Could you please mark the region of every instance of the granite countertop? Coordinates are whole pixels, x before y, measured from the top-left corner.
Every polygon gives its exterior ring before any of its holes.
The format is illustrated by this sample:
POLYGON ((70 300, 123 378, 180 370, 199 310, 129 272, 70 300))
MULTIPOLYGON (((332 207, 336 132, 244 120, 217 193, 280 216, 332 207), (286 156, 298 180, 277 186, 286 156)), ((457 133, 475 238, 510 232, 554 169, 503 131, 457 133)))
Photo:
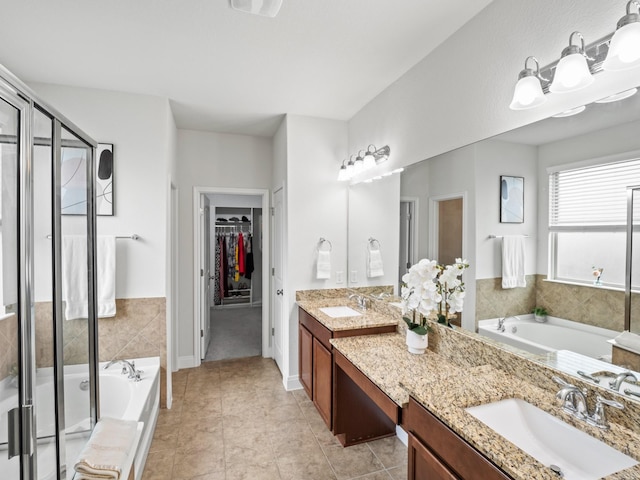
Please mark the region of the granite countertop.
POLYGON ((345 298, 322 298, 302 300, 297 301, 298 306, 317 319, 323 325, 332 331, 336 331, 396 325, 401 317, 395 317, 379 311, 369 308, 365 311, 361 311, 353 300, 345 298), (333 306, 348 306, 362 314, 355 316, 333 318, 319 310, 325 307, 331 307, 333 306))
MULTIPOLYGON (((407 352, 402 334, 389 334, 331 339, 331 344, 400 406, 406 406, 410 395, 515 480, 543 479, 554 480, 559 478, 548 468, 496 433, 464 410, 469 407, 489 403, 508 398, 520 398, 580 429, 636 459, 640 459, 640 442, 637 434, 612 422, 610 430, 606 431, 590 426, 563 412, 554 394, 489 365, 462 368, 451 363, 439 355, 428 350, 424 355, 413 355, 407 352)), ((631 480, 640 478, 640 465, 606 477, 611 480, 631 480)))

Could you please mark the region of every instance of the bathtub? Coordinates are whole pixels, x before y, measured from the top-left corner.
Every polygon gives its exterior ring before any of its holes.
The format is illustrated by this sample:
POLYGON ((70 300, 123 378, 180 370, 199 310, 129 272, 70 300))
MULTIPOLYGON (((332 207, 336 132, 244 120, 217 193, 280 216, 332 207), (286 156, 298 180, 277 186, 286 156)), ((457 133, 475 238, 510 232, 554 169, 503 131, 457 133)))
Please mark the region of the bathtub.
POLYGON ((572 351, 585 356, 610 361, 613 346, 607 341, 617 336, 619 332, 549 316, 546 323, 539 323, 535 321, 532 314, 525 315, 518 315, 519 320, 509 316, 504 324, 505 332, 497 331, 498 318, 483 320, 479 321, 478 333, 482 335, 527 351, 531 353, 541 355, 562 350, 572 351))
MULTIPOLYGON (((140 382, 129 381, 126 375, 122 375, 120 365, 114 365, 107 370, 103 369, 104 363, 100 365, 100 416, 105 417, 112 417, 143 422, 144 426, 133 463, 136 480, 141 478, 154 430, 159 408, 159 357, 136 359, 136 368, 143 370, 140 382)), ((67 471, 71 474, 78 455, 90 436, 89 401, 87 391, 83 390, 87 376, 87 365, 65 367, 65 422, 67 471)), ((37 458, 38 478, 56 480, 56 453, 54 439, 50 438, 55 434, 55 419, 53 407, 54 386, 52 368, 44 368, 37 371, 36 380, 36 416, 38 441, 37 446, 37 458)), ((19 478, 19 457, 7 459, 7 412, 16 406, 18 393, 10 378, 0 381, 0 470, 3 478, 19 478)))

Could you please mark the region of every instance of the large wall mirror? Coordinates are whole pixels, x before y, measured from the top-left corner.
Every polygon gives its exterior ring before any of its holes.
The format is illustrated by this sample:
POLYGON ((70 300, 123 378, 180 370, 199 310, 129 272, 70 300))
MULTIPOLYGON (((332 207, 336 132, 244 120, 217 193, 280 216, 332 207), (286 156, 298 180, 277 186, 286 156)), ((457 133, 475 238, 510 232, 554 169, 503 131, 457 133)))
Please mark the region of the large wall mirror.
MULTIPOLYGON (((385 271, 395 271, 395 276, 380 278, 396 288, 407 265, 426 257, 442 261, 439 245, 453 245, 472 265, 465 274, 468 293, 462 325, 466 330, 476 331, 481 320, 527 313, 540 302, 548 308, 551 315, 593 327, 619 332, 625 329, 625 314, 626 222, 615 225, 607 235, 587 241, 585 235, 562 233, 555 236, 549 234, 549 185, 551 173, 585 165, 609 164, 640 157, 640 92, 621 101, 591 103, 578 115, 550 118, 409 166, 403 172, 397 189, 378 183, 351 185, 349 195, 349 267, 363 264, 364 246, 370 231, 386 238, 383 246, 385 271), (501 288, 501 237, 505 235, 524 235, 525 245, 527 288, 508 291, 501 288), (522 177, 524 181, 524 221, 516 223, 500 222, 500 176, 522 177), (553 256, 561 255, 566 262, 555 266, 549 281, 550 243, 553 256), (413 224, 406 226, 407 209, 411 209, 413 224), (444 239, 438 230, 454 234, 454 239, 444 239), (596 269, 603 269, 597 284, 593 276, 596 269), (454 216, 454 227, 440 220, 454 216), (452 207, 448 213, 440 207, 452 207)), ((640 332, 640 309, 632 310, 631 331, 640 332)), ((357 287, 370 284, 366 277, 358 276, 349 286, 357 287)), ((577 202, 586 202, 594 192, 586 188, 577 202)), ((553 356, 540 354, 534 360, 553 362, 553 356)), ((635 253, 640 279, 640 247, 636 244, 635 253)))

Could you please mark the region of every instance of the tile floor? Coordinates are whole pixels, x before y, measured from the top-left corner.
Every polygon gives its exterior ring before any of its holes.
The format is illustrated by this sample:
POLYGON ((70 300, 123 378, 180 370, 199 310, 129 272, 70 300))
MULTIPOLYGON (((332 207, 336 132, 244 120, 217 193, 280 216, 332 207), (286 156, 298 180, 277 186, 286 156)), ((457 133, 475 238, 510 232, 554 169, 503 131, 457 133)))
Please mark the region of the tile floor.
POLYGON ((199 368, 181 370, 173 375, 173 409, 161 411, 142 480, 317 480, 333 479, 338 480, 394 480, 407 478, 407 449, 397 438, 393 437, 345 448, 340 445, 327 428, 303 390, 287 392, 283 389, 281 375, 273 360, 259 357, 241 359, 206 362, 199 368))

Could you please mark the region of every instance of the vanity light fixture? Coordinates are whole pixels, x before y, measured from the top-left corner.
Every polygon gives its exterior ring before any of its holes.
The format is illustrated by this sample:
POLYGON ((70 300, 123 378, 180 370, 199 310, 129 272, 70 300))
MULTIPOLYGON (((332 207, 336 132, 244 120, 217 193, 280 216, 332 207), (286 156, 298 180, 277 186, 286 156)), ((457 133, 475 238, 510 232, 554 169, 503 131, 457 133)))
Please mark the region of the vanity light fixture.
POLYGON ((338 174, 338 181, 347 181, 367 170, 374 168, 378 165, 388 160, 390 153, 390 147, 386 145, 378 149, 374 145, 370 144, 366 150, 360 150, 358 154, 351 155, 349 161, 343 161, 338 174))
POLYGON ((562 118, 571 116, 576 115, 582 112, 587 108, 583 105, 560 113, 552 116, 555 118, 562 118))
MULTIPOLYGON (((586 46, 583 35, 577 31, 570 34, 569 45, 562 52, 561 58, 543 67, 539 67, 537 60, 534 70, 527 65, 532 57, 528 57, 525 63, 525 69, 519 74, 510 108, 514 110, 522 110, 535 107, 543 103, 546 94, 562 94, 582 89, 594 82, 594 75, 603 70, 615 72, 640 67, 640 0, 631 0, 626 3, 626 14, 619 20, 615 31, 586 46), (537 82, 542 90, 543 96, 539 92, 537 82), (580 38, 580 45, 576 44, 576 38, 580 38), (551 83, 545 77, 552 79, 551 83)), ((611 102, 621 98, 612 95, 611 102)))
POLYGON ((535 107, 545 102, 546 98, 543 91, 542 85, 541 81, 549 81, 541 77, 538 60, 533 56, 529 56, 525 61, 525 68, 520 72, 510 107, 513 110, 521 110, 535 107), (535 63, 535 70, 527 67, 528 60, 533 60, 535 63))
POLYGON ((346 163, 346 158, 342 163, 341 168, 340 166, 338 177, 338 181, 346 181, 350 178, 348 174, 346 163))
POLYGON ((376 161, 374 155, 376 149, 374 145, 369 145, 366 152, 364 152, 364 156, 363 158, 364 164, 364 168, 367 170, 376 166, 376 161))
MULTIPOLYGON (((553 80, 549 88, 550 92, 557 93, 566 93, 576 91, 584 88, 590 85, 594 80, 588 65, 585 50, 585 44, 583 35, 580 32, 576 31, 570 35, 569 44, 562 52, 560 60, 556 68, 553 80), (572 43, 575 36, 580 38, 581 45, 577 46, 572 43)), ((590 57, 589 60, 594 60, 590 57)))
POLYGON ((273 18, 277 15, 282 5, 282 0, 230 0, 230 6, 232 9, 246 13, 254 14, 273 18))
POLYGON ((630 0, 626 6, 626 15, 621 18, 617 24, 617 28, 611 40, 609 47, 609 52, 602 66, 603 70, 612 71, 624 70, 640 66, 640 3, 635 0, 630 0), (638 13, 631 13, 631 8, 632 4, 638 9, 638 13))

